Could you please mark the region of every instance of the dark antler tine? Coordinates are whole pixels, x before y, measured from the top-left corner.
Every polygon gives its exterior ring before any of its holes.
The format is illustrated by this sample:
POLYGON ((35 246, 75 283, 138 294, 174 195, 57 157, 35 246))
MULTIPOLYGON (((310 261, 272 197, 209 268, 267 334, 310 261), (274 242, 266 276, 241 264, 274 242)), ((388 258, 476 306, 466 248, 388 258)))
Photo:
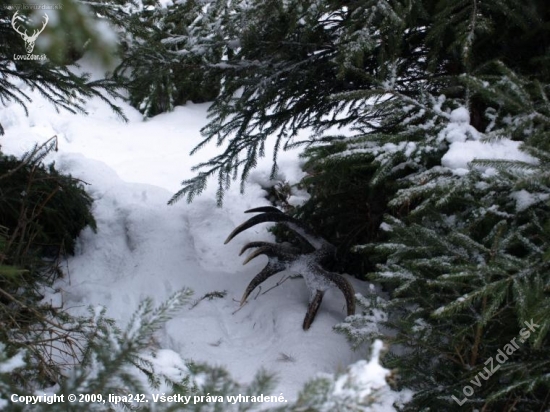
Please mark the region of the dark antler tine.
POLYGON ((254 213, 258 212, 267 213, 271 212, 278 213, 283 213, 281 210, 275 207, 269 206, 265 206, 263 207, 259 207, 247 210, 243 213, 254 213))
POLYGON ((321 268, 317 266, 317 269, 323 272, 327 279, 334 283, 343 294, 345 298, 346 302, 347 310, 347 316, 354 315, 355 313, 355 292, 353 287, 349 281, 342 276, 331 272, 325 271, 321 268))
POLYGON ((243 261, 243 265, 245 265, 249 262, 255 258, 260 255, 265 254, 268 256, 270 255, 271 248, 270 248, 266 246, 259 248, 253 252, 243 261))
POLYGON ((296 234, 306 248, 311 248, 312 250, 319 249, 323 247, 333 247, 326 240, 314 235, 308 227, 296 219, 283 213, 276 208, 277 212, 266 212, 252 217, 234 229, 230 234, 224 243, 226 244, 234 238, 238 234, 258 224, 266 222, 283 223, 296 234))
POLYGON ((224 243, 226 244, 237 235, 242 232, 258 224, 268 222, 276 222, 287 221, 293 219, 289 216, 285 215, 279 211, 277 212, 269 212, 258 215, 251 218, 246 221, 233 230, 224 243))
POLYGON ((317 290, 310 301, 303 323, 303 330, 308 330, 313 322, 321 304, 324 295, 324 291, 317 290))
POLYGON ((254 247, 258 249, 250 254, 243 263, 243 265, 247 264, 250 261, 261 254, 265 255, 269 258, 277 258, 282 263, 286 263, 293 259, 297 258, 300 253, 299 249, 279 244, 275 244, 267 242, 249 242, 241 251, 241 255, 246 249, 254 247))
POLYGON ((271 243, 262 241, 257 241, 253 242, 250 242, 244 245, 239 254, 240 257, 244 252, 250 248, 254 248, 266 246, 271 245, 271 243))
POLYGON ((258 286, 266 280, 275 274, 285 269, 284 265, 273 264, 269 262, 260 273, 256 275, 248 285, 242 297, 240 304, 242 306, 252 291, 258 286))

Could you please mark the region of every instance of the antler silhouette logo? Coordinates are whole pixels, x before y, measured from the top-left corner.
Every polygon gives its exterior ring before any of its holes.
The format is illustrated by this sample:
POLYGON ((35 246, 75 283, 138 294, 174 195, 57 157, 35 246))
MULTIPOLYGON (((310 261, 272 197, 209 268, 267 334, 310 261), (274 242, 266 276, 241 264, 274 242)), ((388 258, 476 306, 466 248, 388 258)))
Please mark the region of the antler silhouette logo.
POLYGON ((13 29, 19 34, 20 34, 24 41, 26 50, 29 55, 34 50, 35 42, 38 36, 45 28, 49 20, 47 14, 44 14, 44 22, 40 30, 36 29, 34 30, 32 35, 28 36, 26 28, 23 33, 16 25, 16 21, 19 20, 23 21, 23 17, 19 16, 17 11, 13 16, 11 21, 13 29))

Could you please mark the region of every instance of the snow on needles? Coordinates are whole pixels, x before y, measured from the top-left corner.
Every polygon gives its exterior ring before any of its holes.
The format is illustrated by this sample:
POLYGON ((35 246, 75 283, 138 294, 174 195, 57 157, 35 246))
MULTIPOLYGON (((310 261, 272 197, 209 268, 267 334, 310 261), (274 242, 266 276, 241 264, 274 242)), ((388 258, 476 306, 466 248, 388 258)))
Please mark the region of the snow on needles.
POLYGON ((518 191, 511 193, 510 197, 516 201, 516 210, 519 212, 523 211, 527 209, 531 206, 537 203, 548 200, 549 197, 548 194, 540 193, 531 193, 523 189, 518 191))
MULTIPOLYGON (((352 403, 354 399, 360 399, 367 403, 376 399, 367 411, 378 412, 394 411, 394 403, 402 404, 410 400, 413 393, 409 390, 404 390, 398 393, 391 390, 387 383, 386 378, 390 376, 391 372, 380 365, 380 356, 384 346, 382 341, 376 340, 372 346, 371 357, 370 361, 362 360, 348 367, 347 373, 339 377, 336 381, 333 390, 334 402, 340 406, 348 400, 352 403)), ((345 408, 335 408, 330 410, 348 410, 345 408)))
MULTIPOLYGON (((0 363, 0 373, 11 373, 16 369, 22 367, 25 363, 24 358, 25 354, 22 350, 12 357, 0 363)), ((4 344, 0 343, 0 354, 4 354, 5 346, 4 344)))
POLYGON ((449 124, 440 133, 438 137, 438 141, 445 141, 449 143, 449 149, 442 159, 442 165, 453 170, 455 174, 462 175, 468 172, 468 164, 475 159, 491 159, 516 160, 533 163, 535 159, 518 149, 522 142, 513 141, 507 138, 502 138, 496 141, 481 141, 482 136, 470 123, 470 114, 466 108, 460 107, 451 112, 449 124))

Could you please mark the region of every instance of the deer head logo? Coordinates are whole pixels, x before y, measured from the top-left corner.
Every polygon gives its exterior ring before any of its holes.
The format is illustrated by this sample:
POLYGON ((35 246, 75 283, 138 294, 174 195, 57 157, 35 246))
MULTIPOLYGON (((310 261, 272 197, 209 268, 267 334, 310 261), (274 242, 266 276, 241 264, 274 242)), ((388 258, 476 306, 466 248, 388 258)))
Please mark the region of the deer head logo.
POLYGON ((23 21, 23 17, 19 16, 17 11, 13 16, 11 21, 13 29, 19 34, 20 34, 24 41, 26 50, 29 55, 34 50, 35 42, 39 34, 43 31, 47 24, 49 20, 47 14, 44 14, 44 21, 41 29, 39 30, 35 29, 32 35, 28 36, 26 28, 23 33, 16 25, 16 21, 19 20, 23 21))

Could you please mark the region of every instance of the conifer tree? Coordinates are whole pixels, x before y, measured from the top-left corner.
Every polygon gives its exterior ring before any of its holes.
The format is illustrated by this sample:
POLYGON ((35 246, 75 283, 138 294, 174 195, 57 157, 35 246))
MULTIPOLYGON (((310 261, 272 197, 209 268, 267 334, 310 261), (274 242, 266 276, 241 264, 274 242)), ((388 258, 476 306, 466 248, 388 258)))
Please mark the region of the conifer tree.
MULTIPOLYGON (((362 300, 366 312, 340 327, 356 344, 362 339, 382 336, 380 321, 398 333, 393 342, 406 348, 387 364, 402 371, 402 384, 418 391, 409 409, 482 410, 539 410, 548 406, 548 365, 544 341, 548 343, 549 298, 546 285, 548 239, 545 229, 548 214, 547 155, 548 117, 549 76, 543 67, 533 68, 545 58, 543 50, 548 50, 548 41, 540 49, 527 42, 521 52, 532 51, 519 63, 504 53, 493 60, 473 62, 480 58, 474 53, 489 53, 466 36, 460 37, 460 31, 456 34, 456 50, 471 51, 472 55, 462 54, 462 70, 446 81, 456 85, 461 94, 438 98, 431 93, 419 97, 400 96, 392 112, 401 115, 406 127, 394 130, 390 140, 371 132, 353 137, 332 159, 340 157, 341 163, 358 156, 379 166, 365 185, 398 184, 388 207, 394 217, 388 217, 384 227, 388 240, 379 244, 355 247, 369 254, 381 253, 385 258, 373 278, 385 285, 393 298, 385 302, 373 296, 371 300, 362 300), (531 162, 475 161, 469 169, 457 174, 445 161, 444 156, 454 142, 483 140, 494 141, 502 137, 525 141, 523 148, 533 156, 531 162), (520 335, 527 324, 533 326, 522 339, 526 344, 505 364, 495 366, 500 372, 485 369, 505 345, 520 335), (452 108, 461 104, 469 105, 469 110, 452 108)), ((548 39, 540 19, 547 11, 539 4, 540 16, 531 16, 536 23, 523 32, 508 21, 518 39, 530 39, 534 31, 548 39)), ((510 15, 499 16, 492 11, 477 23, 488 29, 510 15)), ((460 13, 452 7, 440 13, 458 21, 460 13)), ((482 36, 480 44, 492 42, 482 36)))
POLYGON ((249 8, 235 9, 230 22, 242 23, 226 35, 226 46, 239 45, 224 61, 222 91, 212 106, 210 123, 203 129, 205 138, 196 150, 215 139, 223 148, 222 154, 196 167, 197 176, 187 181, 171 202, 185 196, 189 201, 203 190, 210 176, 218 178, 218 202, 233 178, 245 180, 272 136, 276 150, 294 145, 298 131, 308 129, 313 133, 307 143, 310 175, 304 183, 312 195, 301 214, 329 224, 327 239, 350 238, 360 243, 351 249, 368 254, 368 266, 380 263, 372 277, 385 286, 390 298, 361 299, 367 308, 340 328, 358 341, 388 332, 401 351, 387 363, 402 370, 402 384, 418 391, 409 410, 538 410, 548 408, 548 302, 548 187, 547 172, 550 66, 549 2, 541 0, 441 1, 365 0, 349 4, 327 1, 291 1, 249 2, 249 8), (478 161, 458 171, 446 162, 455 143, 497 141, 501 139, 523 142, 523 149, 530 154, 530 162, 478 161), (494 376, 483 378, 485 363, 524 329, 526 321, 535 328, 526 342, 494 376), (375 233, 350 234, 360 219, 354 211, 362 206, 367 211, 363 228, 374 227, 375 233), (462 389, 478 376, 482 381, 471 398, 462 389), (350 209, 348 222, 331 223, 331 213, 342 216, 350 209), (330 127, 347 127, 352 133, 335 134, 330 127), (347 178, 353 182, 354 192, 342 190, 347 178), (384 213, 388 214, 381 231, 377 229, 384 213), (461 407, 452 397, 467 398, 461 407), (373 320, 386 320, 385 326, 373 325, 373 320), (351 196, 362 190, 363 196, 351 196))
POLYGON ((391 339, 394 344, 406 346, 406 353, 391 358, 386 365, 401 370, 401 385, 418 390, 410 410, 427 407, 454 410, 482 408, 486 410, 538 410, 547 406, 549 359, 550 297, 547 291, 549 262, 547 254, 550 242, 547 231, 550 193, 547 174, 548 154, 530 148, 541 164, 504 161, 476 161, 467 175, 457 176, 444 169, 426 171, 411 178, 411 187, 400 189, 390 206, 417 205, 407 216, 400 219, 388 217, 385 223, 389 239, 381 244, 358 246, 359 251, 385 255, 385 261, 371 277, 393 292, 387 302, 374 296, 361 302, 367 311, 337 328, 349 335, 355 345, 383 335, 380 324, 399 333, 391 339), (514 339, 521 343, 517 350, 507 352, 508 357, 496 356, 514 339))
MULTIPOLYGON (((223 68, 223 83, 220 95, 211 107, 211 120, 203 131, 205 138, 197 150, 213 139, 226 147, 220 155, 197 167, 197 176, 187 181, 171 201, 184 197, 190 200, 202 191, 210 175, 218 178, 218 201, 222 200, 224 189, 238 171, 242 182, 263 154, 267 136, 274 136, 276 150, 293 145, 298 130, 309 129, 313 132, 310 144, 319 142, 321 134, 330 127, 347 126, 370 135, 392 133, 403 128, 403 120, 411 116, 419 118, 429 114, 426 106, 441 94, 469 103, 473 126, 483 129, 488 121, 482 117, 486 107, 482 97, 471 95, 465 84, 468 76, 492 75, 496 69, 490 63, 497 59, 513 70, 536 72, 548 77, 546 50, 549 32, 544 24, 549 14, 547 3, 540 0, 530 0, 528 5, 517 0, 473 1, 361 1, 343 6, 336 1, 297 1, 234 2, 221 6, 216 2, 208 2, 209 13, 231 16, 224 20, 222 43, 224 56, 215 69, 223 68), (516 60, 516 53, 527 54, 530 49, 533 55, 516 60), (409 116, 400 109, 407 104, 409 116), (220 7, 231 10, 219 14, 220 7), (508 29, 496 31, 496 26, 508 29)), ((209 37, 199 30, 193 43, 204 44, 209 37)))
MULTIPOLYGON (((113 111, 123 119, 126 119, 120 108, 111 102, 110 98, 119 97, 118 86, 112 79, 91 80, 87 73, 78 74, 67 66, 75 61, 68 56, 70 47, 67 37, 61 30, 59 25, 54 26, 50 21, 44 28, 43 37, 49 36, 52 44, 48 50, 40 50, 38 46, 33 52, 47 55, 45 60, 27 60, 16 57, 27 54, 21 37, 11 25, 16 11, 16 27, 22 27, 33 22, 28 21, 32 14, 15 8, 16 1, 3 5, 0 10, 0 103, 14 102, 21 105, 27 113, 32 102, 27 90, 36 89, 57 109, 72 112, 85 112, 85 101, 92 97, 98 97, 107 102, 113 111)), ((68 23, 63 18, 60 24, 65 23, 64 29, 69 31, 73 45, 80 54, 84 52, 77 47, 87 42, 100 43, 104 48, 106 43, 101 41, 98 33, 94 31, 95 25, 93 17, 79 9, 74 1, 65 1, 62 5, 66 10, 47 10, 60 16, 72 16, 68 23)), ((0 134, 4 134, 4 129, 0 124, 0 134)))
POLYGON ((217 96, 220 86, 220 78, 215 69, 203 70, 210 64, 216 63, 222 58, 221 49, 217 44, 220 40, 219 35, 222 16, 215 11, 204 13, 205 5, 201 1, 172 2, 162 7, 156 1, 148 7, 143 7, 132 14, 133 23, 125 30, 127 40, 122 50, 122 61, 115 70, 114 78, 129 91, 129 101, 147 117, 171 110, 177 105, 181 105, 189 101, 197 103, 212 100, 217 96))

